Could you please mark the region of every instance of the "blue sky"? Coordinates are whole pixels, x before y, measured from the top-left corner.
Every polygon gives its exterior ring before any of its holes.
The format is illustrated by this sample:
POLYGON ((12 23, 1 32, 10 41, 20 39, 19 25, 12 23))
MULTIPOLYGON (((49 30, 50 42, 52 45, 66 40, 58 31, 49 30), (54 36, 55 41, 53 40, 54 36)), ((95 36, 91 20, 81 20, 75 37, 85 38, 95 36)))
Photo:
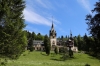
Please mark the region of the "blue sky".
POLYGON ((86 32, 88 36, 89 32, 87 30, 88 27, 85 20, 87 14, 91 14, 91 10, 94 8, 94 4, 99 0, 25 0, 26 2, 26 7, 23 12, 24 14, 24 16, 25 22, 27 26, 26 25, 25 30, 27 30, 31 32, 40 33, 43 35, 47 34, 48 36, 49 34, 49 30, 51 29, 52 21, 53 20, 54 25, 54 27, 57 33, 57 37, 61 36, 64 35, 62 36, 70 35, 70 29, 74 37, 75 36, 76 36, 80 34, 82 37, 86 32), (52 15, 53 17, 53 18, 52 20, 52 15))

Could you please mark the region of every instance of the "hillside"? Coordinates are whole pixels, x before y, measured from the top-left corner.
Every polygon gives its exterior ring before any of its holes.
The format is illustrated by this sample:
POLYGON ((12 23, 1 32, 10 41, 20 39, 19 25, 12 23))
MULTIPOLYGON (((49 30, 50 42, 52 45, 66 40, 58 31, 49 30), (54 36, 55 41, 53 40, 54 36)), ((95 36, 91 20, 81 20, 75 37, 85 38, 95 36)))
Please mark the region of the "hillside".
POLYGON ((38 51, 34 51, 32 52, 26 51, 26 52, 22 54, 18 60, 8 60, 7 62, 7 66, 85 66, 86 63, 87 65, 87 63, 91 65, 92 66, 96 66, 100 65, 100 61, 97 59, 87 55, 87 54, 80 53, 76 53, 74 54, 74 58, 69 58, 66 60, 65 61, 61 60, 62 55, 61 57, 61 55, 56 55, 53 53, 52 53, 48 56, 43 52, 38 51))

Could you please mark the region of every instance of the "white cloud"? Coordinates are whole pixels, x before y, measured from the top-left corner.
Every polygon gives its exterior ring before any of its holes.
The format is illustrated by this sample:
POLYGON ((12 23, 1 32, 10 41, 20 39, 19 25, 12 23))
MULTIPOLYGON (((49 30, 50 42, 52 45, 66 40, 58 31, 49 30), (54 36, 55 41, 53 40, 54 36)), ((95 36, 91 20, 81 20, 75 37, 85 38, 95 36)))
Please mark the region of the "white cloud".
POLYGON ((61 24, 61 22, 54 18, 50 17, 47 18, 51 21, 53 21, 53 23, 60 24, 61 24))
POLYGON ((43 7, 49 9, 55 9, 53 5, 54 4, 50 4, 52 3, 46 0, 45 1, 43 0, 36 0, 37 3, 43 7))
POLYGON ((90 3, 89 0, 77 0, 89 13, 91 13, 90 3))
POLYGON ((47 8, 46 4, 42 2, 44 1, 41 0, 35 0, 44 7, 47 8))
POLYGON ((25 20, 32 23, 45 25, 50 26, 51 26, 51 22, 42 16, 36 13, 35 12, 28 9, 25 9, 23 12, 25 17, 24 18, 25 20))
MULTIPOLYGON (((34 24, 39 24, 49 26, 51 26, 52 21, 49 21, 51 20, 47 18, 48 15, 47 14, 43 14, 44 11, 43 10, 39 10, 40 7, 38 6, 41 6, 48 9, 49 7, 49 9, 53 9, 54 8, 50 2, 48 1, 38 0, 34 0, 34 2, 31 0, 27 0, 26 3, 26 7, 23 12, 24 14, 24 19, 28 22, 30 22, 34 24)), ((56 20, 54 21, 57 23, 60 21, 56 20)))

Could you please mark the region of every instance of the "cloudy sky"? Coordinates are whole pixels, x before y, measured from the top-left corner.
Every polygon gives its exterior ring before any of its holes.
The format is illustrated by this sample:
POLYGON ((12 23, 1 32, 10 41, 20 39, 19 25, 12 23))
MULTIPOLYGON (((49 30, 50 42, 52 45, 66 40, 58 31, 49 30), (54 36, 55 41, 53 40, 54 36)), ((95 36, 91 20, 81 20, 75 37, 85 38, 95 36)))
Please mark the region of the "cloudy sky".
POLYGON ((89 34, 89 32, 87 30, 88 27, 85 20, 87 14, 92 14, 91 11, 94 7, 94 4, 99 0, 25 0, 26 2, 26 7, 23 12, 24 14, 24 16, 25 22, 27 26, 26 25, 25 30, 27 30, 31 32, 40 33, 43 35, 47 34, 48 35, 49 35, 49 31, 51 28, 52 22, 53 20, 54 26, 54 27, 57 33, 57 37, 62 36, 62 35, 65 36, 70 34, 70 29, 74 37, 75 36, 76 36, 80 34, 82 37, 85 33, 89 34))

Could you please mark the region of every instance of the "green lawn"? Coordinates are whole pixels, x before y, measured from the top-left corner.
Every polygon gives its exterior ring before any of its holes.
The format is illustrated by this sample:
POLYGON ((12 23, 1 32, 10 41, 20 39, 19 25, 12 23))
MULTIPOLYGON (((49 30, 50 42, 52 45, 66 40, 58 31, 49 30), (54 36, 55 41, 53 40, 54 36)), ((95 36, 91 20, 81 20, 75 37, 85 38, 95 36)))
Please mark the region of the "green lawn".
POLYGON ((86 63, 87 65, 87 63, 91 65, 92 66, 99 66, 100 65, 100 61, 97 59, 87 55, 87 54, 78 53, 74 53, 74 58, 69 58, 66 60, 65 61, 61 60, 62 55, 61 57, 61 55, 57 55, 53 54, 53 53, 48 56, 45 56, 47 55, 43 52, 35 51, 31 52, 27 51, 26 52, 22 54, 19 58, 20 59, 14 60, 8 60, 7 62, 7 66, 85 66, 86 63))

